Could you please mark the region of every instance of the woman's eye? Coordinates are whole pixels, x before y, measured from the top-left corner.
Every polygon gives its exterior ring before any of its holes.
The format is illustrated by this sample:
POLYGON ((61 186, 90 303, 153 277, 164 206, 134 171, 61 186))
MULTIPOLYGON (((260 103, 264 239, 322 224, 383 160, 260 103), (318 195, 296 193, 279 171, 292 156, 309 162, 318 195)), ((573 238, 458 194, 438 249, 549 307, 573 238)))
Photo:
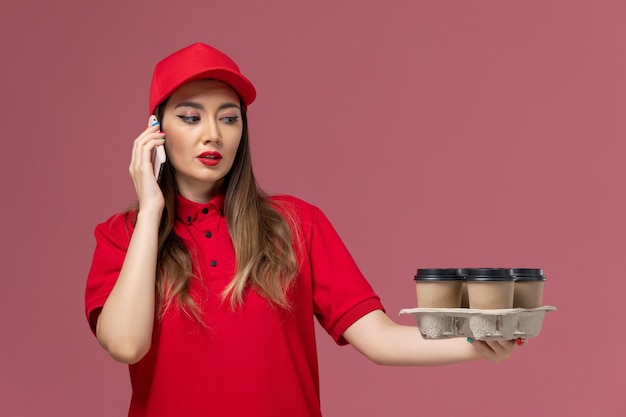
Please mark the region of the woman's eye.
POLYGON ((201 119, 197 116, 190 116, 180 115, 176 117, 178 117, 183 121, 186 123, 192 124, 197 122, 201 119))
POLYGON ((219 118, 227 124, 236 124, 239 118, 238 116, 226 116, 219 118))

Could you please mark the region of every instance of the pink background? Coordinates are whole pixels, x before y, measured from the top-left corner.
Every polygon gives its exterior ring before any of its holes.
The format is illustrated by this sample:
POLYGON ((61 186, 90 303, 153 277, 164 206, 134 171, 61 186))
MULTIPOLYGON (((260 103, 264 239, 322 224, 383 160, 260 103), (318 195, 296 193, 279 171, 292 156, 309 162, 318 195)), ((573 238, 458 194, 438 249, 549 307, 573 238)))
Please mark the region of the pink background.
POLYGON ((626 416, 623 320, 625 227, 626 75, 626 3, 618 0, 331 1, 304 2, 289 0, 234 2, 184 1, 125 1, 93 2, 64 0, 5 2, 0 25, 3 137, 0 158, 3 202, 0 373, 0 416, 120 416, 126 413, 130 391, 126 367, 111 360, 90 334, 83 312, 83 291, 94 245, 93 226, 132 203, 135 195, 127 172, 131 142, 146 123, 148 86, 154 63, 167 54, 194 41, 208 42, 230 53, 256 85, 260 96, 249 112, 257 178, 270 193, 292 193, 321 207, 327 213, 395 320, 411 325, 412 318, 396 316, 400 309, 415 306, 413 276, 417 267, 471 266, 542 267, 549 277, 543 301, 560 309, 547 315, 541 335, 504 364, 475 363, 435 368, 386 368, 373 365, 349 347, 337 348, 323 331, 319 333, 322 403, 325 416, 503 415, 516 416, 626 416))

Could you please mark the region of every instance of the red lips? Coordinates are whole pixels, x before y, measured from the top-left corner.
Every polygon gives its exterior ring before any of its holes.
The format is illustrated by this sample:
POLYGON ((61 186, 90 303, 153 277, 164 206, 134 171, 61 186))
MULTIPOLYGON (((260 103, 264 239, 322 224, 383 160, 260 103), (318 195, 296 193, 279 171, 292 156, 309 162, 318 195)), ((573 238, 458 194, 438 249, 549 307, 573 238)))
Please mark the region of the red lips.
POLYGON ((208 151, 202 153, 197 157, 199 161, 205 165, 210 166, 214 166, 218 164, 221 160, 222 156, 219 152, 215 151, 208 151))

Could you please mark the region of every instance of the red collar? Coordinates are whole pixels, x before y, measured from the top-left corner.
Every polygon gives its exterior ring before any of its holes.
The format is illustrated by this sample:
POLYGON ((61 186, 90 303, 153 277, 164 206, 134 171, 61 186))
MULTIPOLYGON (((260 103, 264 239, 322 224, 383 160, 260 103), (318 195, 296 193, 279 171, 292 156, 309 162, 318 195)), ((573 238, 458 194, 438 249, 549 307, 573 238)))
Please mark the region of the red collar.
POLYGON ((199 213, 207 214, 212 210, 213 210, 223 216, 224 214, 224 194, 219 194, 214 197, 208 202, 203 204, 194 202, 187 199, 179 194, 177 195, 176 208, 177 218, 184 223, 192 223, 197 218, 199 213))

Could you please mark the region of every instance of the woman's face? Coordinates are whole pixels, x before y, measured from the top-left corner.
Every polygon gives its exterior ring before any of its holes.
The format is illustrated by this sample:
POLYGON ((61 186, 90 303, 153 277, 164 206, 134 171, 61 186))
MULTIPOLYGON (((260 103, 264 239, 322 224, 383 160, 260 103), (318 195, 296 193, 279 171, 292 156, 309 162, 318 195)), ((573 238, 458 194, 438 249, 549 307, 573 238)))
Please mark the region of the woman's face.
POLYGON ((179 191, 182 196, 192 201, 204 203, 211 199, 218 190, 222 180, 231 169, 242 136, 243 126, 239 96, 229 85, 216 80, 197 80, 185 84, 172 94, 166 104, 161 125, 166 137, 165 144, 168 159, 175 170, 175 176, 179 191))

